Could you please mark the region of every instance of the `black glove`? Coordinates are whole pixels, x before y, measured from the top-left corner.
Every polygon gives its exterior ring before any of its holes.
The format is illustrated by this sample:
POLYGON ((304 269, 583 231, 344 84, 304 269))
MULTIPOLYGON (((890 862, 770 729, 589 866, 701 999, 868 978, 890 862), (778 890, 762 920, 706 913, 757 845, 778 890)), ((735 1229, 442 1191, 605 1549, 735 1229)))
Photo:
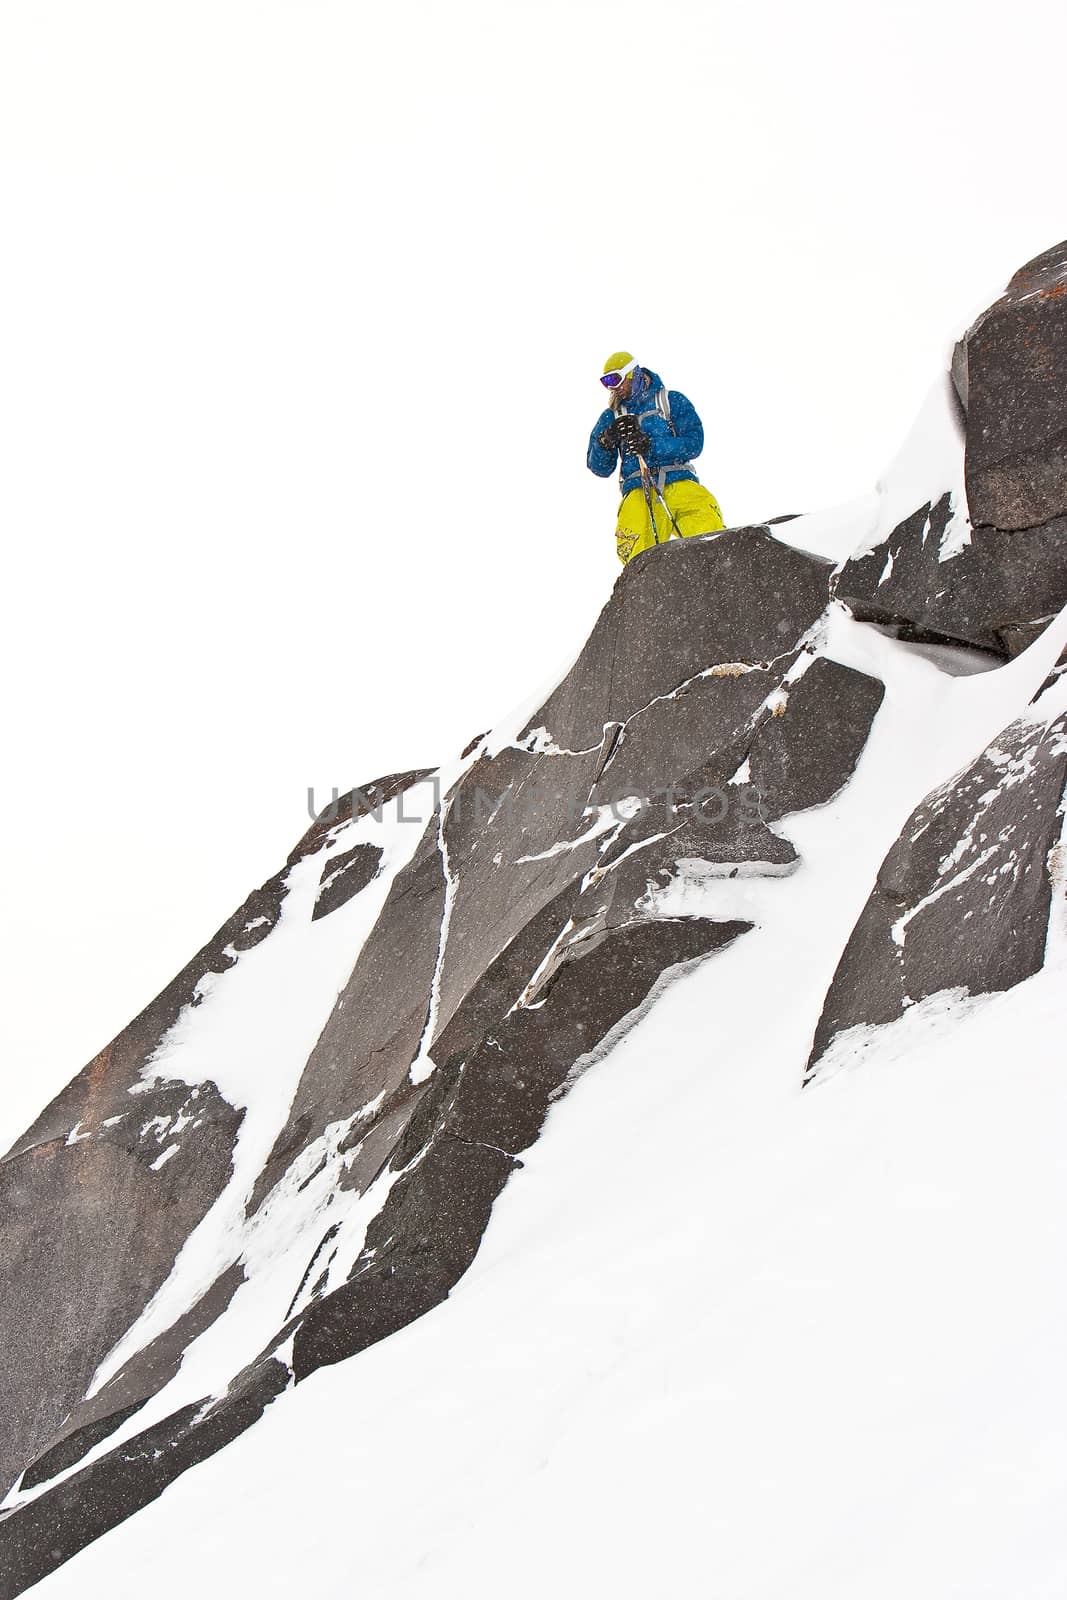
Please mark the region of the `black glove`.
POLYGON ((597 437, 597 442, 601 449, 612 454, 618 447, 618 441, 619 419, 615 418, 597 437))
POLYGON ((641 427, 637 419, 630 415, 624 415, 616 419, 614 426, 617 431, 617 442, 620 453, 638 454, 647 458, 651 448, 651 439, 641 427))

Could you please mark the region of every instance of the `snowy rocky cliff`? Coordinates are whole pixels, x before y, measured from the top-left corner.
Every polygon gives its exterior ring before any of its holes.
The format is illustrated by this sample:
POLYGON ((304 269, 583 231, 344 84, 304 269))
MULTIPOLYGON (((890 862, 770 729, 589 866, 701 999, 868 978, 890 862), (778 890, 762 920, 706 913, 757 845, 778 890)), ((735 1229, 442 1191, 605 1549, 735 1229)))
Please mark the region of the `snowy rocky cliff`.
MULTIPOLYGON (((548 697, 478 738, 450 765, 368 783, 318 819, 277 874, 40 1116, 2 1161, 3 1373, 0 1383, 0 1596, 19 1594, 258 1422, 302 1407, 304 1379, 386 1340, 446 1300, 497 1227, 494 1202, 547 1181, 534 1153, 583 1105, 608 1128, 629 1060, 643 1062, 642 1110, 621 1140, 634 1140, 630 1185, 665 1197, 651 1254, 636 1235, 613 1238, 602 1256, 634 1261, 633 1293, 655 1295, 663 1261, 696 1280, 707 1252, 673 1244, 705 1226, 698 1172, 714 1183, 715 1138, 758 1141, 787 1114, 834 1121, 834 1085, 965 1038, 985 997, 1017 990, 1034 1022, 1018 1048, 1058 1072, 1065 921, 1064 799, 1067 772, 1067 245, 1024 268, 963 339, 884 484, 856 506, 654 548, 624 569, 577 660, 548 697), (672 1062, 697 1051, 706 1070, 672 1088, 672 1062), (655 1033, 687 1006, 698 1031, 655 1033)), ((363 1449, 378 1459, 429 1402, 431 1316, 399 1365, 379 1416, 360 1410, 363 1449)), ((720 1275, 691 1315, 729 1322, 730 1286, 720 1275)), ((611 1185, 599 1141, 582 1155, 583 1172, 611 1185)), ((107 1562, 109 1540, 68 1569, 75 1584, 85 1561, 107 1562)), ((565 1278, 569 1216, 554 1246, 565 1278)), ((776 1233, 749 1235, 754 1261, 776 1233)), ((605 1588, 624 1593, 608 1561, 605 1588)))

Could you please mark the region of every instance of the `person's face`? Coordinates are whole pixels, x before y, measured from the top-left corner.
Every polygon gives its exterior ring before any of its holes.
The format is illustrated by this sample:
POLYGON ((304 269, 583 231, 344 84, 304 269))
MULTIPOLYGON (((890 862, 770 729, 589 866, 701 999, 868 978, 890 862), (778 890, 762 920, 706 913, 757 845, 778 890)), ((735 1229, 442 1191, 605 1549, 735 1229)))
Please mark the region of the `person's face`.
POLYGON ((627 375, 623 381, 613 393, 620 401, 624 403, 628 401, 631 395, 633 386, 633 372, 627 375))

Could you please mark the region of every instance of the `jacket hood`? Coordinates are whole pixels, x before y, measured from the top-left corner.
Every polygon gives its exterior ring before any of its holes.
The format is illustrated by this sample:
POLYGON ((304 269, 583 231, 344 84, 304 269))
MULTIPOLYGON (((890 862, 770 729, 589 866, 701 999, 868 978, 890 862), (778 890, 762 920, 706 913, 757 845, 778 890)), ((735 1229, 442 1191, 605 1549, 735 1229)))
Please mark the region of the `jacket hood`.
POLYGON ((639 394, 632 394, 629 400, 625 404, 628 410, 648 409, 654 404, 656 393, 664 388, 660 375, 645 366, 639 369, 644 375, 645 383, 639 394))

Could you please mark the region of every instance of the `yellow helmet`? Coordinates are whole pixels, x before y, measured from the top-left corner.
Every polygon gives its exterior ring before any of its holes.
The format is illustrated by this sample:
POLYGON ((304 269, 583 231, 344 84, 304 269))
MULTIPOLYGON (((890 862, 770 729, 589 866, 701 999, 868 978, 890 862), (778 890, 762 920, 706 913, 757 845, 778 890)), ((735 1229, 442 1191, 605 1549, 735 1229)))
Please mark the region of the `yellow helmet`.
POLYGON ((619 351, 613 353, 605 362, 601 378, 601 382, 607 387, 611 389, 617 388, 624 380, 637 366, 636 360, 629 351, 619 351))

